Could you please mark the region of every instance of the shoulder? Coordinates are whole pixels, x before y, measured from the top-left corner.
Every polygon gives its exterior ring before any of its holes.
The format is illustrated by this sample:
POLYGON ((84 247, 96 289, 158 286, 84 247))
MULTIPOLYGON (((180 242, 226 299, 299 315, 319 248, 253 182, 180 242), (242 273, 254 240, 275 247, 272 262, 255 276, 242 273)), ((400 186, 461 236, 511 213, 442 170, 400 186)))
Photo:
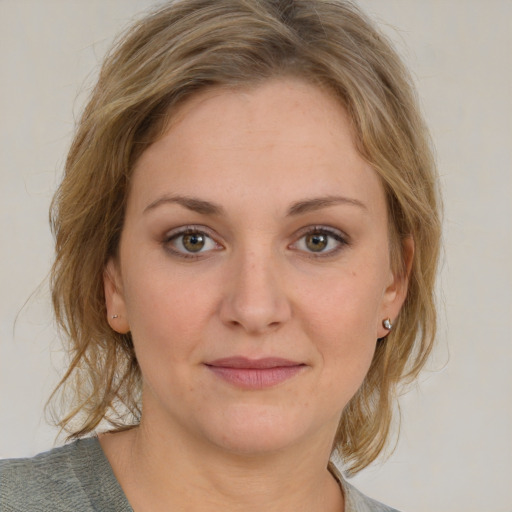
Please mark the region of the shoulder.
MULTIPOLYGON (((98 510, 96 501, 103 500, 107 496, 119 502, 123 497, 116 480, 96 438, 91 438, 74 442, 38 455, 32 458, 4 460, 0 461, 0 508, 2 512, 64 511, 87 512, 91 510, 98 510)), ((109 510, 124 510, 116 507, 109 510)))
POLYGON ((81 485, 74 471, 74 459, 78 453, 80 460, 83 451, 80 441, 42 453, 32 458, 0 460, 0 500, 1 510, 6 512, 32 510, 59 510, 63 509, 62 505, 69 505, 67 497, 74 494, 81 485))
POLYGON ((353 486, 344 480, 342 480, 342 486, 345 497, 345 508, 346 512, 398 512, 397 510, 381 503, 365 495, 353 486))
POLYGON ((342 489, 345 501, 345 512, 400 512, 395 509, 381 503, 367 496, 362 493, 352 485, 347 482, 337 464, 337 459, 333 459, 329 465, 329 469, 340 485, 342 489))

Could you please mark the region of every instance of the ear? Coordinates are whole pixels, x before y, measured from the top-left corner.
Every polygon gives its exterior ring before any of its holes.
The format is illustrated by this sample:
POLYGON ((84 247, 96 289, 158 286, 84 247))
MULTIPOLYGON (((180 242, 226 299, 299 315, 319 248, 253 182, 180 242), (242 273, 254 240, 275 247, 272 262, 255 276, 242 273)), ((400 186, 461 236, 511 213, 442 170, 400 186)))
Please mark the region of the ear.
POLYGON ((108 262, 104 270, 103 276, 105 297, 107 314, 107 321, 113 330, 121 334, 127 334, 130 330, 127 315, 126 306, 123 292, 121 274, 117 263, 111 258, 108 262))
POLYGON ((397 272, 390 271, 390 280, 384 292, 381 310, 381 316, 377 326, 377 338, 384 338, 390 331, 384 327, 382 322, 388 318, 394 323, 398 315, 407 295, 408 285, 414 257, 414 241, 412 237, 408 236, 402 241, 402 256, 404 264, 402 268, 397 272))

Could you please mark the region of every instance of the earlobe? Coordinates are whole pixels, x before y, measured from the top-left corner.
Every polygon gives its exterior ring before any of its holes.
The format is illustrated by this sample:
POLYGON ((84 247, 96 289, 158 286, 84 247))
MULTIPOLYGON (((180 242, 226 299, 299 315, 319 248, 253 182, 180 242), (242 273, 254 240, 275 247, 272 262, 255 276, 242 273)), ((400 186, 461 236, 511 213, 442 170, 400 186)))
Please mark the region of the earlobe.
POLYGON ((104 290, 107 314, 107 321, 113 330, 121 334, 127 334, 130 330, 129 323, 127 318, 126 309, 119 269, 113 259, 110 259, 105 268, 103 274, 104 290))
POLYGON ((385 291, 381 318, 377 327, 378 334, 378 338, 382 338, 389 334, 393 324, 398 316, 407 295, 408 285, 413 263, 414 255, 414 241, 412 237, 408 236, 402 241, 402 252, 403 264, 400 270, 391 274, 391 281, 385 291))

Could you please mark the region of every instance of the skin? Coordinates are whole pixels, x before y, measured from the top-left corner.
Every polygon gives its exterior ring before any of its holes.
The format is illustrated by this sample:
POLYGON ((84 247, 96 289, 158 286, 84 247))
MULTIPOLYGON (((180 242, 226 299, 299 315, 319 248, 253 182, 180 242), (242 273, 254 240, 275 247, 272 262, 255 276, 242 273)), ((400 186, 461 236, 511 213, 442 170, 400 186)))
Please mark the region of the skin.
POLYGON ((356 151, 347 113, 330 93, 300 80, 281 78, 247 89, 213 89, 199 94, 180 107, 166 133, 143 153, 135 167, 120 244, 119 259, 110 261, 105 273, 105 289, 109 323, 118 333, 131 331, 143 378, 143 413, 140 427, 123 433, 104 435, 100 440, 117 476, 135 510, 344 510, 341 490, 326 468, 340 413, 361 384, 369 368, 378 338, 388 334, 381 321, 397 316, 406 294, 406 277, 393 275, 389 257, 388 223, 385 194, 378 176, 356 151), (250 358, 281 357, 303 365, 290 379, 262 389, 245 389, 223 379, 208 367, 209 361, 234 356, 250 358), (187 228, 204 237, 205 246, 197 253, 187 251, 180 233, 187 228), (311 232, 328 244, 319 251, 311 250, 311 232))

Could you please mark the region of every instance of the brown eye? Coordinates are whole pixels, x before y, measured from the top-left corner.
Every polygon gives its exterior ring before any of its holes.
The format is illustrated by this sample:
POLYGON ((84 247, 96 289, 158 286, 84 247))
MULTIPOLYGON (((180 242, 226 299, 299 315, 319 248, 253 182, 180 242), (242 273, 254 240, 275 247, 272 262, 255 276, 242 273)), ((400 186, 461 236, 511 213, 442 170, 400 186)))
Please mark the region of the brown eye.
POLYGON ((319 226, 317 227, 312 227, 292 244, 290 247, 312 257, 327 257, 334 256, 345 247, 349 245, 346 236, 340 231, 336 229, 328 227, 319 226))
POLYGON ((197 257, 206 253, 217 250, 219 250, 223 247, 216 243, 213 238, 206 233, 200 230, 192 229, 188 228, 169 236, 163 240, 163 246, 173 254, 185 257, 197 257))
POLYGON ((329 240, 327 235, 323 233, 313 233, 305 236, 305 241, 306 247, 313 252, 320 252, 324 250, 327 246, 329 240))
POLYGON ((205 244, 205 236, 200 233, 191 233, 183 235, 182 240, 183 247, 188 251, 193 252, 198 252, 204 248, 205 244))

